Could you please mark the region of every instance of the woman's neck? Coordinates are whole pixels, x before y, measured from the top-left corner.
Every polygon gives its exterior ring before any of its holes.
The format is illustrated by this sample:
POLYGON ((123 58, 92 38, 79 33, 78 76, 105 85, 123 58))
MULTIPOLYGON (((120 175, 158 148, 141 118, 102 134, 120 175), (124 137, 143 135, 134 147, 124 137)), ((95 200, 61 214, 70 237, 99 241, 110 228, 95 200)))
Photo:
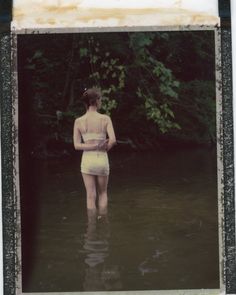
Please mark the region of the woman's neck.
POLYGON ((88 107, 87 112, 97 112, 97 106, 89 106, 89 109, 88 107))

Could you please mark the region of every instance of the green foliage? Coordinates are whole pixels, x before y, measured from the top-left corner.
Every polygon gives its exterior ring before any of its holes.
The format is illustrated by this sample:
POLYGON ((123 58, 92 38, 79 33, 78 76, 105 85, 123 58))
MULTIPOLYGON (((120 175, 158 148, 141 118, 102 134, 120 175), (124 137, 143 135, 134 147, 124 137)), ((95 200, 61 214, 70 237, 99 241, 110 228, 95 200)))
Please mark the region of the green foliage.
POLYGON ((110 51, 102 51, 101 39, 91 36, 84 42, 83 46, 87 44, 88 48, 80 48, 80 58, 85 57, 86 59, 84 62, 90 65, 90 68, 88 72, 87 84, 92 85, 96 85, 102 89, 103 98, 103 102, 102 106, 101 111, 111 116, 111 111, 117 107, 117 102, 113 98, 116 94, 124 88, 125 84, 125 67, 118 57, 113 56, 110 51))
POLYGON ((156 123, 161 133, 165 133, 169 130, 174 128, 181 129, 179 125, 175 122, 172 120, 176 117, 167 102, 158 105, 157 101, 154 97, 152 93, 149 93, 149 95, 143 94, 140 88, 139 88, 137 92, 137 94, 140 98, 144 98, 145 102, 145 106, 146 114, 148 120, 151 120, 156 123))
POLYGON ((143 101, 146 113, 147 119, 153 121, 156 125, 161 133, 165 133, 174 128, 181 128, 174 120, 174 112, 171 110, 172 102, 178 99, 178 94, 177 90, 179 85, 179 82, 175 80, 171 70, 165 67, 165 65, 161 62, 153 55, 150 47, 153 43, 155 37, 155 33, 144 33, 138 34, 132 33, 130 36, 130 46, 135 53, 135 62, 139 68, 140 82, 136 91, 136 93, 140 99, 141 103, 143 101), (148 86, 146 81, 150 81, 148 86))
POLYGON ((65 35, 63 41, 60 35, 41 36, 32 36, 35 42, 29 41, 27 36, 22 44, 22 55, 19 68, 27 78, 27 83, 22 90, 23 95, 28 96, 30 103, 30 110, 32 118, 32 133, 35 138, 35 145, 44 138, 46 142, 49 137, 66 141, 70 138, 74 119, 83 114, 85 110, 80 98, 85 88, 96 86, 101 87, 103 99, 101 112, 112 116, 117 132, 119 136, 142 142, 156 140, 161 136, 178 138, 178 140, 191 140, 195 142, 215 142, 215 100, 214 77, 214 40, 210 32, 134 32, 130 33, 117 33, 71 34, 65 35))
POLYGON ((102 105, 101 110, 102 111, 108 115, 110 116, 111 115, 111 111, 117 107, 117 103, 116 100, 107 98, 108 97, 103 97, 102 101, 102 105))
POLYGON ((88 49, 86 48, 80 48, 79 52, 80 50, 80 57, 82 58, 87 56, 88 54, 88 49))
POLYGON ((181 133, 177 133, 174 135, 185 140, 190 139, 194 142, 201 143, 216 143, 216 104, 215 89, 215 85, 214 81, 205 81, 195 80, 190 82, 182 82, 180 86, 180 95, 181 103, 175 104, 175 110, 176 116, 178 121, 182 127, 181 133))

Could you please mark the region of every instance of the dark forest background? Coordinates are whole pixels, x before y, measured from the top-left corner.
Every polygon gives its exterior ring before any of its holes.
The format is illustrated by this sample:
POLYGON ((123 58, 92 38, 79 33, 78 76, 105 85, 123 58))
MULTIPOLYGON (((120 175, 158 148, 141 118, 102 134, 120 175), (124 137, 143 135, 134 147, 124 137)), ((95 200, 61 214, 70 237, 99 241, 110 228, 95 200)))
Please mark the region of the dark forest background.
POLYGON ((84 89, 95 85, 102 89, 103 97, 103 104, 101 112, 111 115, 119 144, 115 149, 146 150, 151 150, 189 146, 215 146, 216 134, 215 61, 214 31, 178 31, 176 32, 134 32, 112 33, 98 33, 23 35, 18 37, 19 108, 20 124, 20 137, 24 138, 22 143, 25 149, 34 157, 52 157, 73 154, 72 133, 74 120, 86 111, 80 99, 84 89))

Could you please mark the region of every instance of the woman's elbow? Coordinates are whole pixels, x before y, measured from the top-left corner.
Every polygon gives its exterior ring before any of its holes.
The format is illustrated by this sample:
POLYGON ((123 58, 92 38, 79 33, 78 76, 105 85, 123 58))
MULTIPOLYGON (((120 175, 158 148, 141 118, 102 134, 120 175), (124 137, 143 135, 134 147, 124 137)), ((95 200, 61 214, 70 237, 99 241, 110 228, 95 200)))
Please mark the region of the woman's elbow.
POLYGON ((79 144, 74 144, 75 151, 76 150, 80 150, 81 149, 81 145, 79 144))
POLYGON ((110 140, 110 144, 113 146, 117 144, 115 137, 114 139, 112 139, 110 140))

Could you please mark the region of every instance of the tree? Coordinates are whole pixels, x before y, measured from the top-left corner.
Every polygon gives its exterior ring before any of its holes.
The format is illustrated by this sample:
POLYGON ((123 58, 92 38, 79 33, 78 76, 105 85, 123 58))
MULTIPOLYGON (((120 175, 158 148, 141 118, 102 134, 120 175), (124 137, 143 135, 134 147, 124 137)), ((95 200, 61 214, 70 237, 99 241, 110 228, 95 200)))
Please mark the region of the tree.
POLYGON ((175 138, 176 140, 193 141, 197 143, 215 142, 215 120, 214 57, 214 36, 212 32, 190 32, 154 32, 100 33, 21 36, 19 42, 19 54, 20 58, 19 67, 20 75, 27 76, 29 81, 20 84, 20 93, 22 98, 27 96, 31 106, 32 135, 34 147, 42 145, 46 151, 49 141, 71 142, 71 131, 74 119, 85 111, 80 99, 84 89, 93 86, 101 87, 103 94, 103 112, 111 114, 119 138, 125 138, 137 144, 146 142, 148 147, 161 139, 175 138), (30 86, 27 94, 24 88, 26 84, 30 86))

